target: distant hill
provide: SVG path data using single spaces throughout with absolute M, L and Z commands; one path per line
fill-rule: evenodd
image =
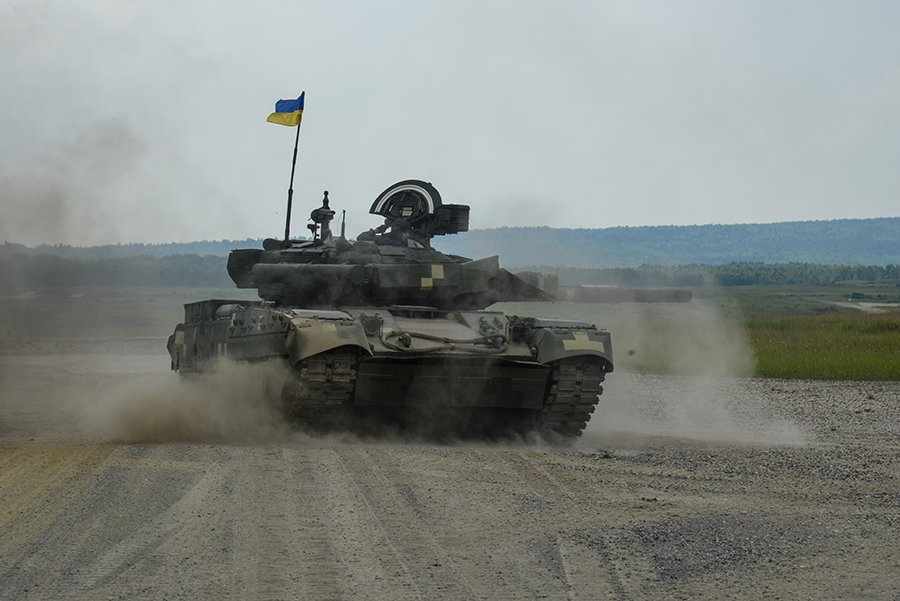
M 435 247 L 445 252 L 472 257 L 499 255 L 504 266 L 515 268 L 540 265 L 579 268 L 633 267 L 644 264 L 667 265 L 750 263 L 800 263 L 855 265 L 900 265 L 900 217 L 888 218 L 725 225 L 621 227 L 597 229 L 572 229 L 508 227 L 473 231 L 434 239 Z M 261 239 L 246 239 L 163 244 L 129 244 L 87 247 L 48 245 L 33 247 L 7 243 L 0 247 L 0 258 L 15 255 L 52 255 L 76 261 L 108 260 L 135 257 L 164 257 L 176 255 L 226 256 L 231 249 L 261 247 Z
M 587 268 L 630 267 L 646 264 L 667 265 L 748 263 L 752 262 L 879 265 L 900 264 L 900 217 L 890 218 L 729 225 L 621 227 L 599 229 L 503 228 L 470 231 L 462 234 L 435 239 L 434 245 L 442 251 L 466 256 L 479 257 L 499 254 L 504 265 L 511 267 L 543 265 Z
M 227 256 L 232 249 L 261 247 L 262 239 L 246 239 L 242 240 L 199 241 L 183 243 L 140 244 L 136 243 L 83 247 L 64 245 L 52 245 L 44 244 L 33 247 L 7 242 L 0 246 L 0 257 L 18 253 L 32 255 L 48 255 L 83 261 L 117 259 L 136 257 L 162 257 L 174 255 Z

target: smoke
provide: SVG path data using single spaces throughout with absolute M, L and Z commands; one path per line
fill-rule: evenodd
M 147 149 L 145 142 L 124 122 L 116 119 L 109 119 L 95 124 L 73 141 L 45 154 L 0 164 L 0 203 L 4 216 L 0 224 L 0 238 L 8 241 L 26 243 L 89 243 L 96 239 L 107 238 L 128 217 L 129 211 L 118 196 L 124 193 L 120 187 L 137 169 Z M 105 232 L 103 237 L 94 236 L 95 232 Z

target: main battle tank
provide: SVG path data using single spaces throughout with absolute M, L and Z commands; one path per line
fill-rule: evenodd
M 590 323 L 509 315 L 486 308 L 501 301 L 553 300 L 547 292 L 500 267 L 496 256 L 474 260 L 437 251 L 431 245 L 432 237 L 468 231 L 469 206 L 442 203 L 440 193 L 428 182 L 409 180 L 394 184 L 377 197 L 369 211 L 395 226 L 391 235 L 374 235 L 372 230 L 353 242 L 331 232 L 333 215 L 326 191 L 323 205 L 310 213 L 312 240 L 265 240 L 262 249 L 234 250 L 228 258 L 228 273 L 239 288 L 256 288 L 261 301 L 210 299 L 185 305 L 185 322 L 178 325 L 167 343 L 173 370 L 185 373 L 210 371 L 220 358 L 251 362 L 275 360 L 287 362 L 291 375 L 281 391 L 286 412 L 301 428 L 330 429 L 354 424 L 363 413 L 452 424 L 460 434 L 535 431 L 553 437 L 579 437 L 596 406 L 606 374 L 613 370 L 610 334 Z

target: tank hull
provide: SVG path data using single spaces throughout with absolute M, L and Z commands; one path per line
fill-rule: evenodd
M 190 374 L 215 369 L 221 359 L 240 361 L 284 361 L 291 369 L 282 393 L 286 413 L 303 428 L 327 429 L 351 425 L 355 413 L 375 412 L 424 416 L 436 416 L 457 421 L 463 434 L 488 414 L 500 429 L 542 432 L 551 436 L 578 437 L 597 404 L 604 375 L 612 370 L 610 334 L 587 323 L 518 317 L 487 310 L 461 310 L 443 311 L 430 307 L 407 306 L 315 308 L 283 306 L 265 302 L 214 300 L 185 304 L 185 319 L 168 341 L 173 370 Z

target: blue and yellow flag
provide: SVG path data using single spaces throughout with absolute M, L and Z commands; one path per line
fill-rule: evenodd
M 280 100 L 276 102 L 275 108 L 275 112 L 271 113 L 267 119 L 267 122 L 288 126 L 296 126 L 300 124 L 303 110 L 305 91 L 296 99 L 286 100 Z

